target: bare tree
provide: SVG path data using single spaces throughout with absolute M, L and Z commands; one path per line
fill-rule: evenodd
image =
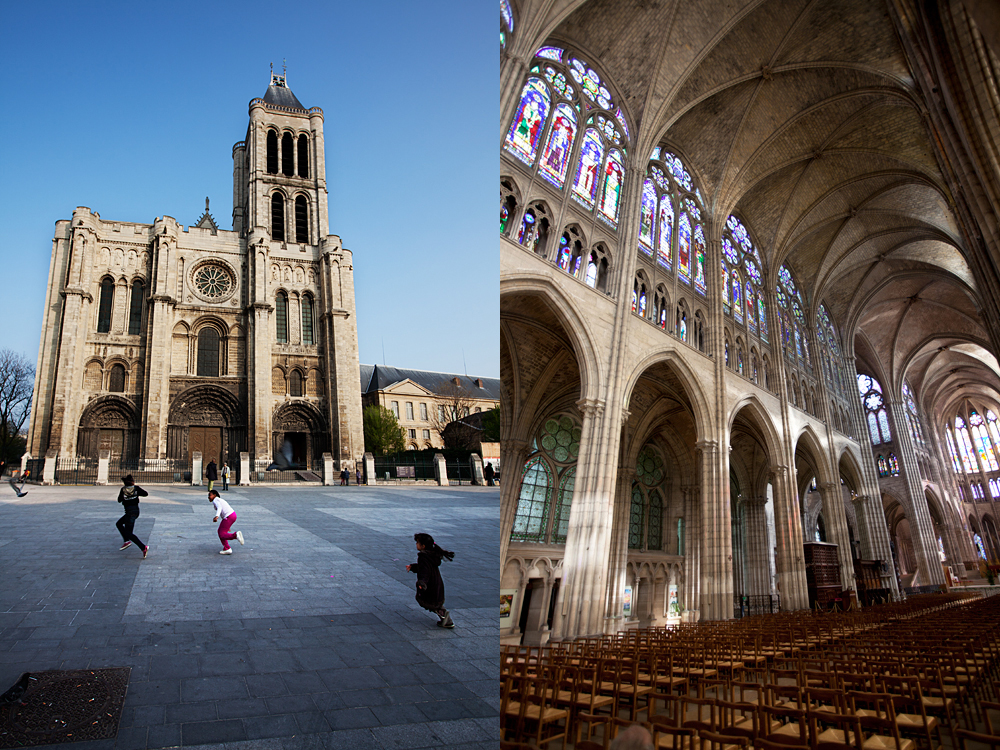
M 465 387 L 452 381 L 448 381 L 436 390 L 437 401 L 434 412 L 429 418 L 434 428 L 439 434 L 443 433 L 445 427 L 450 423 L 469 415 L 472 410 L 475 400 Z
M 23 452 L 24 441 L 20 434 L 30 412 L 33 390 L 34 366 L 27 358 L 8 349 L 2 349 L 0 353 L 0 468 L 9 461 L 18 459 Z

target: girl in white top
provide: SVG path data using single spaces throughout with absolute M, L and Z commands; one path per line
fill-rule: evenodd
M 221 498 L 218 492 L 214 489 L 209 491 L 208 498 L 215 508 L 216 514 L 212 522 L 217 522 L 222 519 L 218 529 L 218 534 L 223 547 L 219 554 L 228 555 L 233 553 L 229 544 L 230 540 L 237 539 L 241 545 L 245 544 L 242 532 L 231 532 L 231 528 L 237 517 L 235 512 L 229 504 Z

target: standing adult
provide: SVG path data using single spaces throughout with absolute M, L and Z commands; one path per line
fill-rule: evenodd
M 357 468 L 356 469 L 356 485 L 359 486 L 362 484 L 362 475 L 360 467 L 359 467 Z
M 134 543 L 143 551 L 143 558 L 147 558 L 148 548 L 134 533 L 134 525 L 140 514 L 139 507 L 139 498 L 147 496 L 147 492 L 135 484 L 132 475 L 128 475 L 122 478 L 123 486 L 119 493 L 118 502 L 122 504 L 124 509 L 124 515 L 117 521 L 116 525 L 123 539 L 123 543 L 120 549 L 124 550 Z
M 218 472 L 216 463 L 213 457 L 206 468 L 205 473 L 208 483 L 208 488 L 210 492 L 213 488 L 214 481 L 218 480 Z
M 228 490 L 229 479 L 231 471 L 228 463 L 224 462 L 222 469 L 223 492 Z
M 487 464 L 483 471 L 484 479 L 485 477 L 488 486 L 495 486 L 494 477 L 494 469 L 491 462 L 487 462 Z

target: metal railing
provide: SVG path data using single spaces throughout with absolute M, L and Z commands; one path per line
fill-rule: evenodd
M 473 477 L 472 468 L 468 459 L 461 459 L 456 458 L 446 460 L 446 465 L 447 477 L 450 484 L 457 483 L 458 485 L 467 484 L 471 485 Z
M 434 457 L 415 452 L 408 452 L 394 455 L 374 457 L 376 479 L 381 481 L 390 480 L 410 481 L 415 480 L 435 480 Z
M 765 614 L 772 614 L 780 611 L 780 595 L 734 595 L 734 618 L 738 619 L 749 616 Z
M 285 469 L 273 469 L 269 471 L 268 467 L 273 463 L 268 459 L 251 459 L 251 483 L 275 484 L 282 483 L 309 482 L 323 481 L 323 469 L 322 465 L 313 469 L 307 468 Z
M 191 468 L 189 462 L 185 459 L 148 459 L 113 457 L 109 460 L 108 481 L 110 485 L 120 483 L 121 478 L 127 475 L 132 475 L 136 484 L 156 484 L 191 483 Z
M 54 479 L 57 484 L 64 485 L 93 485 L 97 482 L 98 474 L 98 460 L 92 458 L 59 456 L 56 460 L 56 467 Z

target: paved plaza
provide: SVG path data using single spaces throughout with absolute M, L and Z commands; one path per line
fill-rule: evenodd
M 223 557 L 205 487 L 147 486 L 135 532 L 151 549 L 146 560 L 135 547 L 119 552 L 117 485 L 105 487 L 29 487 L 21 500 L 5 485 L 0 487 L 0 693 L 26 671 L 132 667 L 118 739 L 62 745 L 81 750 L 209 746 L 237 750 L 295 750 L 299 748 L 496 748 L 499 740 L 498 653 L 499 490 L 495 488 L 271 486 L 232 489 L 222 495 L 234 508 L 247 543 Z M 457 556 L 440 567 L 456 629 L 444 630 L 414 600 L 415 577 L 404 566 L 417 560 L 412 534 L 425 531 Z

